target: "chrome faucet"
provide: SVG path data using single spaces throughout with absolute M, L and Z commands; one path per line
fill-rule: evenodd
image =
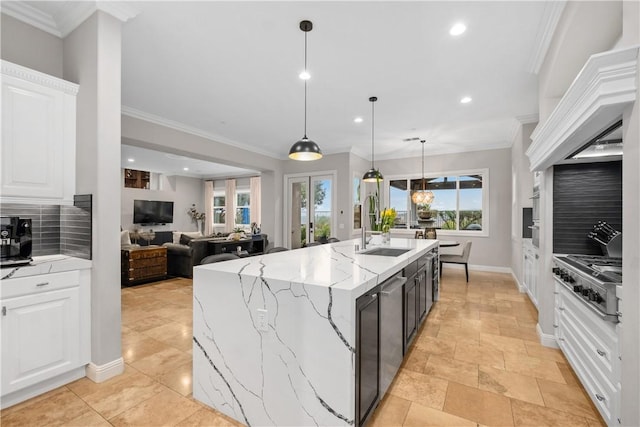
M 366 239 L 366 227 L 364 222 L 362 222 L 361 233 L 361 244 L 362 250 L 366 249 L 367 240 Z

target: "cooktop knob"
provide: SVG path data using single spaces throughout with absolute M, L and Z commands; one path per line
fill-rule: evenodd
M 581 292 L 583 288 L 581 285 L 574 285 L 573 287 L 573 291 L 577 293 L 581 293 Z
M 601 295 L 597 292 L 596 292 L 592 294 L 592 299 L 590 295 L 590 299 L 593 301 L 594 301 L 599 304 L 604 301 L 604 300 Z
M 589 296 L 591 292 L 591 289 L 587 288 L 583 288 L 581 291 L 582 296 L 586 297 L 590 297 Z

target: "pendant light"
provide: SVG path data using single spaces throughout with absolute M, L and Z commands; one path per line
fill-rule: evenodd
M 294 160 L 303 161 L 310 161 L 322 158 L 322 153 L 318 145 L 307 137 L 306 133 L 307 121 L 307 81 L 310 77 L 307 71 L 307 33 L 311 31 L 313 27 L 312 22 L 307 20 L 300 21 L 300 29 L 304 32 L 305 40 L 305 58 L 304 71 L 300 74 L 300 78 L 304 80 L 304 135 L 302 139 L 293 144 L 289 152 L 289 158 Z
M 422 189 L 414 192 L 411 197 L 414 204 L 430 204 L 434 198 L 434 194 L 430 191 L 425 190 L 424 165 L 424 148 L 425 140 L 421 140 L 422 148 Z
M 375 183 L 383 179 L 383 177 L 379 170 L 375 169 L 374 164 L 374 104 L 377 100 L 377 97 L 370 97 L 369 100 L 371 102 L 372 110 L 372 143 L 371 148 L 372 152 L 371 159 L 371 168 L 364 174 L 363 179 L 364 182 L 371 182 Z

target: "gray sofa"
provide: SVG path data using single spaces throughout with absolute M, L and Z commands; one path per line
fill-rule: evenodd
M 161 245 L 167 248 L 167 275 L 172 276 L 192 278 L 193 274 L 193 267 L 200 264 L 200 261 L 208 255 L 208 238 L 200 238 L 191 240 L 188 245 L 179 244 L 173 243 L 173 235 L 171 231 L 160 231 L 155 233 L 155 239 L 149 243 L 156 245 Z
M 172 276 L 193 278 L 193 267 L 199 265 L 204 258 L 210 255 L 233 251 L 239 246 L 244 250 L 251 254 L 263 253 L 268 244 L 267 235 L 255 235 L 237 242 L 235 241 L 228 241 L 220 235 L 213 237 L 204 237 L 192 239 L 186 245 L 173 243 L 173 232 L 169 231 L 155 231 L 155 238 L 149 243 L 153 245 L 161 245 L 167 248 L 167 275 Z

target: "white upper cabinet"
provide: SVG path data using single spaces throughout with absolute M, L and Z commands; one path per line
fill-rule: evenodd
M 58 204 L 72 204 L 75 187 L 76 101 L 79 85 L 2 60 L 2 140 L 0 158 L 1 171 L 0 202 L 5 203 Z

